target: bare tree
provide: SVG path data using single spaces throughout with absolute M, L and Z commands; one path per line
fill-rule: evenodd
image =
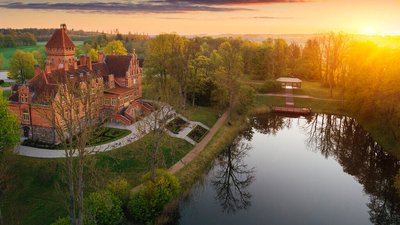
M 101 112 L 103 89 L 103 79 L 88 75 L 87 76 L 71 77 L 63 77 L 52 84 L 57 87 L 55 93 L 49 93 L 44 96 L 45 102 L 49 102 L 49 107 L 46 107 L 41 110 L 41 114 L 47 119 L 54 129 L 56 134 L 56 138 L 65 151 L 65 166 L 67 178 L 67 183 L 69 195 L 69 214 L 72 225 L 82 225 L 83 221 L 83 203 L 85 182 L 84 177 L 84 169 L 87 156 L 95 152 L 96 148 L 90 146 L 90 140 L 98 133 L 100 125 L 104 125 L 105 119 Z
M 143 104 L 151 104 L 153 111 L 150 115 L 148 115 L 144 118 L 142 118 L 138 127 L 139 129 L 138 131 L 140 136 L 149 135 L 151 137 L 145 145 L 145 148 L 148 150 L 150 162 L 151 181 L 156 177 L 156 171 L 158 167 L 162 166 L 166 167 L 164 157 L 162 151 L 162 146 L 165 142 L 168 135 L 167 130 L 167 124 L 176 116 L 174 108 L 170 104 L 166 103 L 169 95 L 162 95 L 165 97 L 160 97 L 155 100 L 151 100 Z

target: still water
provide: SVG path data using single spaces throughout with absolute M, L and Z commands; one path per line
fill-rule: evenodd
M 347 117 L 322 114 L 306 118 L 288 118 L 270 114 L 266 114 L 252 118 L 250 128 L 242 133 L 217 159 L 211 170 L 206 174 L 204 179 L 196 184 L 191 195 L 180 204 L 176 224 L 185 225 L 214 225 L 227 224 L 231 225 L 262 224 L 292 225 L 297 224 L 309 225 L 342 224 L 354 225 L 377 224 L 400 224 L 400 199 L 393 186 L 393 179 L 400 167 L 399 161 L 382 151 L 381 147 L 370 137 L 354 119 Z

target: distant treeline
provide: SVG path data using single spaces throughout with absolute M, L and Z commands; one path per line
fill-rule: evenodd
M 0 32 L 0 47 L 3 48 L 9 48 L 19 46 L 25 46 L 36 45 L 37 40 L 35 36 L 31 33 L 27 32 L 18 31 L 10 29 L 4 30 L 6 29 L 1 29 Z

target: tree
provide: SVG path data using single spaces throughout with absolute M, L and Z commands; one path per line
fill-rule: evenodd
M 232 46 L 230 42 L 226 41 L 227 42 L 222 43 L 216 52 L 215 51 L 217 61 L 215 62 L 219 65 L 217 73 L 218 74 L 219 82 L 218 82 L 223 88 L 227 90 L 228 94 L 229 112 L 229 120 L 231 119 L 235 103 L 236 96 L 237 96 L 240 84 L 239 83 L 239 79 L 243 73 L 243 60 L 241 55 L 239 51 Z
M 11 169 L 13 161 L 13 154 L 10 150 L 19 142 L 20 136 L 20 129 L 15 114 L 14 114 L 8 110 L 8 104 L 7 100 L 3 97 L 1 87 L 0 90 L 0 119 L 1 123 L 0 130 L 0 225 L 5 224 L 2 217 L 3 200 L 5 195 L 11 188 L 11 183 L 13 176 L 13 172 Z
M 67 179 L 67 186 L 69 197 L 69 216 L 72 225 L 82 225 L 84 206 L 83 204 L 85 183 L 84 170 L 88 160 L 87 156 L 97 151 L 95 147 L 89 147 L 90 140 L 97 136 L 101 128 L 105 123 L 105 119 L 100 112 L 102 103 L 103 87 L 102 79 L 90 77 L 86 77 L 84 80 L 67 78 L 62 79 L 60 76 L 60 80 L 55 81 L 58 88 L 56 95 L 45 96 L 43 102 L 49 102 L 49 105 L 39 112 L 54 128 L 61 145 L 65 152 L 65 167 Z
M 34 74 L 34 65 L 38 63 L 37 62 L 34 57 L 32 53 L 27 53 L 23 51 L 19 50 L 16 50 L 16 51 L 10 60 L 10 71 L 11 77 L 21 83 L 32 78 Z
M 146 57 L 144 69 L 147 79 L 152 81 L 148 83 L 153 83 L 154 88 L 170 89 L 170 93 L 179 96 L 180 102 L 178 106 L 185 107 L 189 74 L 189 67 L 188 63 L 190 55 L 188 45 L 188 40 L 175 34 L 162 34 L 149 41 L 146 52 Z
M 19 142 L 20 138 L 20 127 L 16 117 L 15 114 L 8 110 L 8 101 L 3 97 L 3 93 L 0 87 L 0 119 L 1 123 L 0 130 L 0 151 L 3 151 L 5 149 L 9 149 L 13 147 Z
M 273 43 L 273 53 L 272 51 L 273 57 L 273 74 L 274 78 L 282 76 L 286 76 L 288 71 L 287 70 L 288 66 L 289 54 L 288 55 L 289 50 L 288 46 L 285 40 L 283 39 L 275 39 Z
M 98 61 L 98 51 L 95 49 L 91 48 L 88 54 L 89 54 L 91 61 L 96 62 Z
M 32 53 L 34 57 L 38 64 L 39 64 L 40 68 L 44 69 L 46 59 L 46 55 L 44 49 L 39 50 L 41 51 L 36 50 L 35 49 Z
M 122 204 L 120 200 L 110 192 L 106 191 L 101 192 L 94 192 L 89 195 L 85 200 L 85 224 L 90 225 L 117 225 L 122 223 L 124 216 L 122 208 Z
M 115 40 L 117 41 L 112 41 L 107 43 L 107 44 L 103 49 L 104 53 L 107 54 L 123 55 L 127 55 L 128 51 L 125 48 L 122 42 L 123 41 Z

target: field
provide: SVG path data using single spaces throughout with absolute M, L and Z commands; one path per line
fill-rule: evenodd
M 37 45 L 35 46 L 21 46 L 13 48 L 0 48 L 0 54 L 2 54 L 4 59 L 3 65 L 0 68 L 0 70 L 8 70 L 9 68 L 9 63 L 12 56 L 15 52 L 17 50 L 21 50 L 27 52 L 31 52 L 35 50 L 39 50 L 42 48 L 44 48 L 45 42 L 37 42 Z M 83 44 L 83 42 L 81 41 L 76 41 L 73 43 L 78 46 Z
M 11 224 L 42 225 L 49 224 L 59 217 L 67 216 L 67 206 L 65 189 L 60 185 L 64 179 L 63 172 L 64 168 L 62 159 L 39 159 L 17 156 L 15 156 L 15 164 L 12 168 L 14 172 L 13 190 L 8 194 L 5 202 L 4 213 L 6 224 Z M 149 150 L 146 144 L 149 140 L 151 136 L 146 136 L 140 140 L 131 144 L 112 151 L 98 154 L 88 158 L 89 162 L 86 178 L 91 181 L 86 185 L 86 193 L 98 189 L 102 189 L 108 181 L 118 177 L 125 177 L 132 186 L 137 185 L 141 183 L 141 176 L 149 170 L 148 164 Z M 166 167 L 171 166 L 186 154 L 193 146 L 182 139 L 173 138 L 168 136 L 162 147 Z

